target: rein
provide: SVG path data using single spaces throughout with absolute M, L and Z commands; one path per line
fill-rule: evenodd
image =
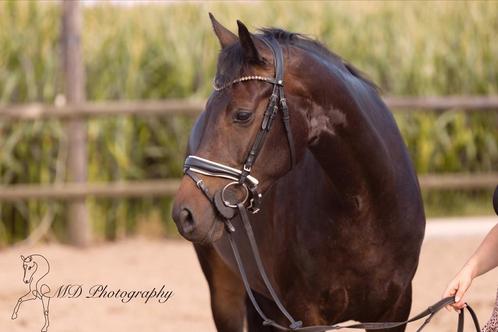
M 403 322 L 371 322 L 346 325 L 319 325 L 303 327 L 302 321 L 294 319 L 282 303 L 266 274 L 249 218 L 248 211 L 254 214 L 260 210 L 262 195 L 258 190 L 259 181 L 254 177 L 250 175 L 252 168 L 263 146 L 265 140 L 271 128 L 273 121 L 279 110 L 282 112 L 282 119 L 289 146 L 291 169 L 295 164 L 295 150 L 293 138 L 290 126 L 290 118 L 284 91 L 284 61 L 281 47 L 274 38 L 260 39 L 270 48 L 274 57 L 275 77 L 251 76 L 246 76 L 238 78 L 221 86 L 214 85 L 215 91 L 220 91 L 239 83 L 254 80 L 265 82 L 273 85 L 273 89 L 259 130 L 241 170 L 226 165 L 193 155 L 187 157 L 184 164 L 184 173 L 191 178 L 204 195 L 216 209 L 223 219 L 235 260 L 247 294 L 254 308 L 263 321 L 263 325 L 270 326 L 282 331 L 297 331 L 314 332 L 344 329 L 359 329 L 378 330 L 395 328 L 427 317 L 417 331 L 421 331 L 441 309 L 447 305 L 455 303 L 454 297 L 444 298 L 417 315 Z M 231 221 L 238 212 L 250 243 L 251 250 L 257 266 L 258 271 L 275 304 L 290 323 L 288 327 L 279 324 L 267 317 L 257 302 L 249 283 L 245 269 L 237 245 L 232 235 L 236 230 Z M 231 180 L 225 187 L 211 195 L 205 183 L 197 174 Z M 477 332 L 480 332 L 479 322 L 475 313 L 468 304 L 466 307 L 472 318 Z M 464 332 L 464 310 L 460 310 L 457 332 Z M 233 199 L 234 194 L 229 190 L 239 188 L 243 193 L 243 197 Z

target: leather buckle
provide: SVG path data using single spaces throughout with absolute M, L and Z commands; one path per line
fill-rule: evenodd
M 255 191 L 256 190 L 251 190 L 252 197 L 249 201 L 249 205 L 247 206 L 247 210 L 253 214 L 255 214 L 259 212 L 260 211 L 260 207 L 262 196 L 262 194 Z

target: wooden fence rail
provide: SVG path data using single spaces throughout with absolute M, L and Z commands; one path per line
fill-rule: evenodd
M 160 101 L 126 101 L 104 102 L 87 103 L 79 105 L 67 106 L 59 106 L 43 104 L 5 105 L 0 107 L 0 120 L 30 120 L 53 119 L 61 119 L 65 120 L 75 118 L 90 118 L 104 116 L 118 116 L 130 115 L 149 116 L 153 115 L 172 116 L 195 116 L 199 114 L 204 107 L 204 102 L 193 100 L 164 100 Z
M 443 189 L 447 190 L 452 189 L 494 189 L 498 183 L 498 173 L 479 173 L 475 174 L 461 173 L 450 174 L 434 174 L 420 175 L 419 180 L 421 187 L 426 190 L 431 189 Z
M 442 111 L 452 109 L 456 109 L 467 112 L 486 111 L 498 111 L 498 96 L 435 96 L 433 97 L 385 97 L 384 100 L 388 106 L 394 110 L 405 111 L 426 111 L 430 110 L 435 111 Z
M 81 199 L 90 196 L 98 198 L 115 198 L 138 197 L 163 196 L 172 196 L 176 191 L 180 183 L 180 179 L 163 179 L 161 180 L 133 181 L 125 182 L 101 183 L 68 183 L 57 185 L 16 185 L 0 187 L 0 201 L 8 201 L 13 202 L 27 200 L 68 200 Z M 485 173 L 476 175 L 468 174 L 422 175 L 418 178 L 423 189 L 493 189 L 498 182 L 498 173 Z
M 76 105 L 59 107 L 54 105 L 41 104 L 5 105 L 0 106 L 0 120 L 17 120 L 68 119 L 120 115 L 131 115 L 148 116 L 152 115 L 173 116 L 183 115 L 188 116 L 196 116 L 204 109 L 204 102 L 199 100 L 185 100 L 137 101 L 93 102 Z M 406 111 L 410 112 L 425 111 L 440 111 L 452 109 L 456 109 L 467 112 L 498 111 L 498 96 L 444 96 L 442 97 L 385 97 L 384 100 L 389 107 L 396 111 Z
M 165 100 L 161 101 L 125 101 L 90 103 L 60 107 L 52 105 L 41 104 L 9 105 L 0 106 L 0 120 L 28 121 L 33 120 L 58 119 L 64 120 L 110 116 L 136 115 L 141 116 L 188 116 L 192 117 L 198 115 L 204 107 L 204 102 L 197 100 Z M 163 180 L 101 183 L 68 183 L 53 185 L 20 184 L 8 186 L 0 186 L 0 201 L 16 201 L 34 199 L 72 200 L 84 198 L 88 196 L 113 198 L 155 196 L 168 196 L 174 194 L 179 184 L 179 179 L 161 179 Z M 444 97 L 384 97 L 386 104 L 394 110 L 405 111 L 438 111 L 450 109 L 458 109 L 466 112 L 487 111 L 498 111 L 498 96 L 448 96 Z M 486 173 L 482 174 L 437 174 L 423 175 L 419 177 L 420 182 L 423 189 L 477 189 L 494 188 L 498 182 L 498 173 Z
M 0 186 L 0 201 L 19 201 L 32 199 L 33 200 L 71 200 L 83 198 L 90 196 L 97 198 L 114 198 L 135 197 L 158 196 L 173 196 L 180 183 L 179 179 L 162 179 L 160 180 L 128 181 L 93 183 L 68 183 L 51 185 L 25 184 L 21 184 L 5 186 Z

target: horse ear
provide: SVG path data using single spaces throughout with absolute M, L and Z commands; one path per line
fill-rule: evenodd
M 241 21 L 237 20 L 238 28 L 238 33 L 240 41 L 245 59 L 249 61 L 255 63 L 264 63 L 263 59 L 260 55 L 255 45 L 254 40 L 251 34 L 246 27 Z
M 20 257 L 23 262 L 25 259 L 25 258 L 22 254 Z
M 228 46 L 237 42 L 238 38 L 237 36 L 218 22 L 214 17 L 212 13 L 208 13 L 212 23 L 213 29 L 219 41 L 222 48 L 222 49 Z

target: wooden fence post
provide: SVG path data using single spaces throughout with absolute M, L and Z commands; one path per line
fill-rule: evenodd
M 81 14 L 79 8 L 79 2 L 76 0 L 65 0 L 61 3 L 63 8 L 62 15 L 62 26 L 61 37 L 63 64 L 63 72 L 64 92 L 66 99 L 67 105 L 77 105 L 85 102 L 85 77 L 82 53 L 81 36 Z M 75 119 L 67 120 L 66 133 L 68 140 L 68 145 L 67 176 L 69 181 L 74 182 L 87 182 L 87 128 L 85 119 Z M 85 198 L 73 199 L 68 203 L 67 210 L 68 234 L 70 243 L 77 246 L 87 246 L 91 240 L 91 234 Z

